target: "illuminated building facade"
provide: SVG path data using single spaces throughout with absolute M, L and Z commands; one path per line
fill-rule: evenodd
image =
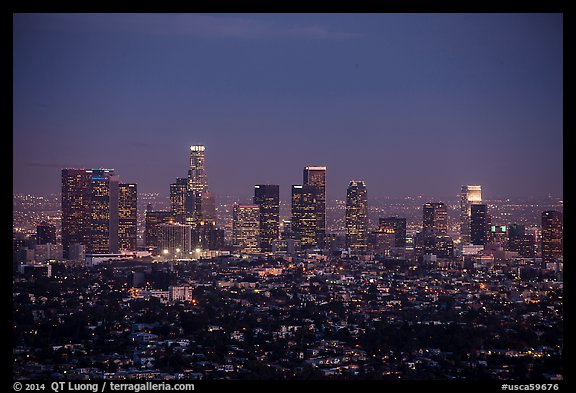
M 177 178 L 175 183 L 170 184 L 170 204 L 172 210 L 176 215 L 177 222 L 184 223 L 186 215 L 186 205 L 188 185 L 188 178 Z
M 291 228 L 294 239 L 298 242 L 301 249 L 304 250 L 318 248 L 317 235 L 317 220 L 316 209 L 318 205 L 316 199 L 318 192 L 317 186 L 307 185 L 293 185 L 291 193 L 291 212 L 292 216 L 291 223 Z
M 259 219 L 260 233 L 260 249 L 264 252 L 271 252 L 273 242 L 279 239 L 279 185 L 254 185 L 254 197 L 253 202 L 260 207 L 260 215 Z
M 95 169 L 91 171 L 91 184 L 89 226 L 88 242 L 86 245 L 86 252 L 90 254 L 95 254 L 118 253 L 118 178 L 114 176 L 112 169 Z
M 85 247 L 86 253 L 97 254 L 118 252 L 119 242 L 118 238 L 119 224 L 118 207 L 119 199 L 119 177 L 115 176 L 113 169 L 68 169 L 62 169 L 62 193 L 61 197 L 62 209 L 62 241 L 64 253 L 64 258 L 68 258 L 71 245 L 80 244 Z
M 253 204 L 234 204 L 233 209 L 233 244 L 234 248 L 242 253 L 250 254 L 259 252 L 260 210 L 260 206 Z
M 447 233 L 447 227 L 448 229 L 447 220 L 447 206 L 443 203 L 427 203 L 423 205 L 423 230 L 426 231 L 426 229 L 433 229 L 437 235 L 443 235 Z
M 190 150 L 186 204 L 186 214 L 185 223 L 195 226 L 202 220 L 202 196 L 207 191 L 208 187 L 207 175 L 205 165 L 205 146 L 201 145 L 191 145 Z
M 489 224 L 489 218 L 486 204 L 471 204 L 470 229 L 470 240 L 471 244 L 476 245 L 481 245 L 485 246 L 487 243 Z
M 137 249 L 136 240 L 137 242 L 137 185 L 130 183 L 120 183 L 119 186 L 118 211 L 118 218 L 119 222 L 118 227 L 118 234 L 119 250 L 134 251 Z
M 86 245 L 88 237 L 90 189 L 90 174 L 84 169 L 62 169 L 61 210 L 62 208 L 62 236 L 63 254 L 64 258 L 69 258 L 71 245 L 75 244 L 82 245 Z
M 327 202 L 326 193 L 326 166 L 305 166 L 303 173 L 303 186 L 310 186 L 314 187 L 314 191 L 315 193 L 314 198 L 316 201 L 315 213 L 316 219 L 316 243 L 319 248 L 324 248 L 324 238 L 326 234 L 326 200 Z
M 352 180 L 349 184 L 347 191 L 345 220 L 346 238 L 346 246 L 352 252 L 365 251 L 367 246 L 367 192 L 365 183 L 362 181 Z
M 383 227 L 392 228 L 394 232 L 395 238 L 394 246 L 397 248 L 406 249 L 406 218 L 392 217 L 379 218 L 379 227 Z
M 547 263 L 553 262 L 557 262 L 559 258 L 563 258 L 563 214 L 558 211 L 551 210 L 542 212 L 542 226 L 541 249 L 543 267 L 545 267 Z
M 461 187 L 460 206 L 460 226 L 461 244 L 471 244 L 471 208 L 472 204 L 482 204 L 482 195 L 481 186 L 477 185 L 467 185 Z
M 175 222 L 162 223 L 157 226 L 157 230 L 158 242 L 157 246 L 160 254 L 166 257 L 173 258 L 182 258 L 187 257 L 191 250 L 192 252 L 191 243 L 191 226 Z
M 176 213 L 169 211 L 145 211 L 145 223 L 144 240 L 146 249 L 155 254 L 159 254 L 161 250 L 160 245 L 158 229 L 159 225 L 167 223 L 173 223 L 177 222 L 177 218 Z

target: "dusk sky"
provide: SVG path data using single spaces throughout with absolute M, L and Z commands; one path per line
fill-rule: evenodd
M 15 14 L 13 32 L 13 192 L 39 194 L 60 192 L 62 168 L 114 168 L 124 182 L 138 183 L 139 192 L 157 192 L 167 196 L 170 183 L 187 174 L 190 144 L 205 144 L 209 189 L 217 195 L 251 195 L 254 184 L 280 184 L 281 200 L 287 201 L 291 184 L 301 184 L 304 165 L 327 165 L 327 198 L 343 199 L 350 179 L 365 180 L 369 197 L 384 196 L 427 195 L 440 198 L 456 196 L 464 184 L 480 184 L 486 197 L 563 196 L 563 23 L 561 14 L 343 14 Z

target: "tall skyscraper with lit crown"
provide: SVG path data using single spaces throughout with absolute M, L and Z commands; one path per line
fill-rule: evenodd
M 482 195 L 481 186 L 477 185 L 466 185 L 461 187 L 460 204 L 460 226 L 461 244 L 470 244 L 471 240 L 471 204 L 482 204 Z

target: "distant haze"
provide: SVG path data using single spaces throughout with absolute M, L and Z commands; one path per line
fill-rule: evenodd
M 563 23 L 561 14 L 470 14 L 15 14 L 13 32 L 13 192 L 37 194 L 60 192 L 60 170 L 65 167 L 113 167 L 123 181 L 137 183 L 140 192 L 168 193 L 170 183 L 187 174 L 190 144 L 205 144 L 209 189 L 217 195 L 252 195 L 254 184 L 279 184 L 283 201 L 288 200 L 291 184 L 301 184 L 304 165 L 326 165 L 328 199 L 343 199 L 351 179 L 365 180 L 369 197 L 415 195 L 456 196 L 464 184 L 480 184 L 485 196 L 561 196 L 563 192 Z

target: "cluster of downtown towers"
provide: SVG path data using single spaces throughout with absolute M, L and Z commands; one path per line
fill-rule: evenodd
M 62 169 L 62 241 L 64 258 L 74 259 L 81 254 L 115 254 L 120 252 L 137 250 L 137 184 L 121 182 L 113 169 Z M 278 185 L 254 185 L 253 204 L 233 204 L 232 248 L 246 255 L 282 251 L 293 252 L 320 249 L 330 249 L 337 239 L 326 232 L 326 166 L 305 166 L 303 173 L 303 184 L 291 186 L 291 221 L 280 223 Z M 209 190 L 205 165 L 205 145 L 192 145 L 190 149 L 190 163 L 187 177 L 179 178 L 170 185 L 170 211 L 146 210 L 144 238 L 145 249 L 157 255 L 162 253 L 184 257 L 195 250 L 224 250 L 224 231 L 216 225 L 215 197 Z M 347 189 L 345 221 L 345 246 L 351 254 L 366 252 L 369 248 L 385 254 L 406 248 L 406 219 L 397 217 L 380 218 L 377 230 L 369 232 L 367 214 L 367 192 L 365 181 L 351 180 Z M 500 235 L 515 236 L 518 249 L 529 238 L 521 225 L 508 227 L 491 225 L 487 205 L 482 203 L 481 186 L 463 186 L 461 191 L 460 244 L 484 245 Z M 426 203 L 423 207 L 423 227 L 414 240 L 416 246 L 426 252 L 449 257 L 453 251 L 452 239 L 447 235 L 447 209 L 445 203 Z M 542 212 L 542 251 L 543 263 L 550 262 L 562 256 L 562 213 L 555 211 Z

